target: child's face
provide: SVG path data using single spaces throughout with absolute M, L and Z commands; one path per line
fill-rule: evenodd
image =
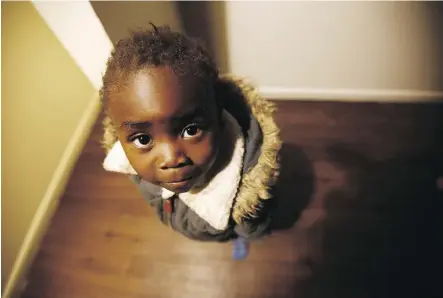
M 218 150 L 217 136 L 219 135 L 219 123 L 214 96 L 211 89 L 202 87 L 194 78 L 179 78 L 169 67 L 157 67 L 138 73 L 130 78 L 128 85 L 119 94 L 114 94 L 108 105 L 111 118 L 115 124 L 118 136 L 129 161 L 138 174 L 145 180 L 177 193 L 185 192 L 191 189 L 202 175 L 206 173 L 213 163 Z

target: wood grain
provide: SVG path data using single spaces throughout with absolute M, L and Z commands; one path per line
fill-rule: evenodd
M 283 168 L 278 193 L 279 200 L 275 212 L 274 234 L 252 244 L 250 256 L 243 262 L 231 261 L 231 244 L 200 243 L 189 240 L 163 226 L 129 180 L 123 176 L 106 172 L 100 167 L 105 154 L 99 149 L 100 127 L 98 122 L 84 149 L 29 275 L 29 283 L 22 297 L 86 298 L 185 297 L 296 297 L 300 298 L 317 297 L 442 297 L 443 293 L 440 283 L 442 259 L 443 198 L 436 185 L 436 178 L 443 175 L 443 104 L 401 104 L 306 102 L 278 102 L 277 120 L 285 143 L 282 153 Z

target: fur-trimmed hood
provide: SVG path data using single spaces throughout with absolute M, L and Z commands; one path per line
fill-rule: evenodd
M 243 174 L 232 211 L 232 218 L 238 224 L 249 218 L 260 217 L 260 211 L 263 201 L 271 198 L 271 188 L 276 182 L 279 172 L 279 161 L 278 154 L 282 144 L 279 133 L 279 129 L 276 124 L 273 117 L 275 109 L 274 104 L 264 99 L 252 85 L 242 78 L 231 76 L 220 77 L 219 82 L 216 87 L 216 94 L 222 101 L 225 109 L 234 116 L 242 128 L 244 134 L 247 134 L 250 122 L 248 118 L 252 115 L 258 123 L 262 135 L 257 158 L 247 171 Z M 103 121 L 104 132 L 102 144 L 107 154 L 118 140 L 110 118 L 106 115 Z

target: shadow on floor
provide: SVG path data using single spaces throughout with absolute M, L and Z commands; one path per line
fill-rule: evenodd
M 346 172 L 347 184 L 343 187 L 330 191 L 325 197 L 326 220 L 321 223 L 322 235 L 322 257 L 312 268 L 311 278 L 297 284 L 293 297 L 403 297 L 443 297 L 443 288 L 439 279 L 443 265 L 443 239 L 442 235 L 443 219 L 441 212 L 443 205 L 442 193 L 437 189 L 436 180 L 443 169 L 442 160 L 432 159 L 427 160 L 414 158 L 377 162 L 341 146 L 328 149 L 330 161 Z
M 314 177 L 312 165 L 306 154 L 300 148 L 293 144 L 284 143 L 280 153 L 281 170 L 278 182 L 275 189 L 275 198 L 272 208 L 272 219 L 271 230 L 284 230 L 292 228 L 297 221 L 310 200 L 314 190 Z

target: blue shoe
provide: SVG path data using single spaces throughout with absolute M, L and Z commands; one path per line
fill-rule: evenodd
M 246 258 L 249 252 L 249 243 L 245 238 L 239 237 L 233 241 L 233 252 L 232 256 L 234 260 L 242 260 Z

